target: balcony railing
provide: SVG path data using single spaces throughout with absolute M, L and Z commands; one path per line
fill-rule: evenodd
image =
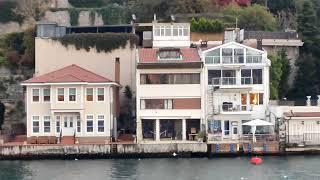
M 234 56 L 222 56 L 222 64 L 241 64 L 245 63 L 245 56 L 243 55 L 236 55 Z M 246 58 L 246 63 L 251 63 L 249 64 L 258 63 L 262 63 L 262 56 L 260 55 L 247 55 Z M 221 57 L 219 56 L 206 56 L 205 59 L 205 64 L 220 64 L 221 62 Z
M 247 55 L 246 58 L 246 63 L 262 63 L 262 56 L 260 55 Z
M 241 77 L 241 83 L 242 85 L 247 84 L 253 84 L 253 81 L 251 77 Z
M 220 78 L 212 78 L 212 84 L 215 85 L 235 85 L 236 83 L 236 77 L 222 77 Z
M 226 104 L 222 104 L 224 105 L 220 105 L 219 108 L 221 111 L 222 112 L 234 112 L 247 111 L 251 111 L 251 106 L 244 105 L 240 105 Z
M 206 56 L 205 59 L 205 64 L 220 64 L 220 56 Z

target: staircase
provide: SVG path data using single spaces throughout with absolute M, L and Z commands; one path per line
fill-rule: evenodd
M 61 142 L 59 143 L 66 145 L 75 144 L 75 137 L 73 136 L 62 136 L 61 138 Z
M 214 88 L 216 88 L 212 86 L 208 88 L 207 93 L 207 104 L 208 102 L 207 106 L 208 110 L 207 108 L 208 114 L 207 112 L 207 117 L 212 117 L 217 114 L 219 114 L 219 109 L 215 108 L 214 103 L 214 90 L 215 92 Z

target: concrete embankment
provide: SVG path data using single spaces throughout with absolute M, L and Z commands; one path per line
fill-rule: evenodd
M 67 146 L 57 145 L 24 145 L 4 146 L 0 146 L 0 159 L 40 159 L 44 158 L 48 159 L 53 158 L 74 158 L 78 157 L 83 158 L 100 158 L 129 157 L 135 157 L 139 158 L 148 157 L 179 157 L 206 156 L 207 150 L 207 145 L 204 143 L 195 143 L 181 144 L 175 143 L 173 144 L 120 144 L 114 145 L 105 144 L 85 145 L 71 145 Z

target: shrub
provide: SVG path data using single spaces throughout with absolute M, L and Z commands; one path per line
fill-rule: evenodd
M 95 49 L 99 52 L 103 51 L 106 52 L 110 52 L 115 49 L 120 48 L 125 48 L 129 40 L 130 46 L 132 48 L 136 45 L 138 41 L 138 37 L 136 35 L 127 33 L 102 33 L 98 34 L 94 33 L 81 33 L 79 34 L 69 34 L 59 38 L 53 38 L 53 40 L 57 40 L 59 41 L 66 47 L 69 45 L 74 45 L 78 50 L 80 49 L 84 49 L 88 51 L 92 48 L 97 48 Z
M 23 19 L 21 16 L 16 15 L 13 11 L 16 7 L 17 6 L 16 2 L 10 1 L 5 1 L 1 2 L 0 0 L 0 8 L 1 6 L 0 15 L 0 23 L 5 23 L 11 21 L 16 21 L 20 23 L 24 20 Z
M 194 17 L 191 21 L 191 31 L 194 32 L 207 33 L 211 33 L 222 32 L 224 29 L 224 25 L 222 21 L 218 20 L 214 20 L 206 19 L 202 17 L 197 21 Z
M 70 24 L 73 26 L 77 26 L 79 22 L 79 15 L 81 11 L 81 10 L 74 8 L 69 8 L 68 10 L 70 18 Z

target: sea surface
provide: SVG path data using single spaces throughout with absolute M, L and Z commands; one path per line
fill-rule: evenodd
M 249 163 L 250 157 L 214 158 L 210 159 L 206 158 L 200 158 L 180 159 L 176 158 L 160 159 L 116 159 L 94 160 L 45 160 L 23 161 L 0 161 L 0 180 L 20 180 L 24 179 L 41 180 L 134 180 L 320 180 L 320 156 L 293 156 L 279 157 L 275 156 L 273 157 L 263 157 L 263 164 L 256 166 Z

